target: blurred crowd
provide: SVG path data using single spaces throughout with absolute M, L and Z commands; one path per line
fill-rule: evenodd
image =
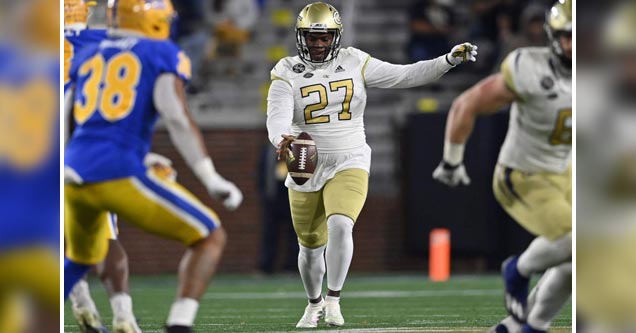
M 524 46 L 545 46 L 547 41 L 543 26 L 547 7 L 551 6 L 553 1 L 537 0 L 476 0 L 468 2 L 456 0 L 419 0 L 409 10 L 409 21 L 410 39 L 406 50 L 411 62 L 433 58 L 447 51 L 454 43 L 463 39 L 472 41 L 480 47 L 480 59 L 477 65 L 480 70 L 487 72 L 500 63 L 504 56 L 516 48 Z

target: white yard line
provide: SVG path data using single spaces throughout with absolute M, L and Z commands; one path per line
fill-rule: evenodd
M 430 297 L 455 296 L 464 297 L 487 296 L 497 296 L 502 295 L 502 290 L 498 289 L 467 289 L 465 290 L 431 290 L 409 291 L 350 291 L 346 293 L 346 298 L 407 298 Z M 203 299 L 289 299 L 304 298 L 307 296 L 302 292 L 265 292 L 261 293 L 245 292 L 210 292 L 205 295 Z

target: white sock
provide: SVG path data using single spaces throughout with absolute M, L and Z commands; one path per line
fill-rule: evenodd
M 326 296 L 325 301 L 325 302 L 332 303 L 339 303 L 340 297 L 330 296 Z
M 351 218 L 343 215 L 332 215 L 327 219 L 328 233 L 328 240 L 326 252 L 326 262 L 328 286 L 329 290 L 336 291 L 342 290 L 349 268 L 353 254 L 354 247 L 352 234 L 354 222 Z
M 113 314 L 113 320 L 116 321 L 122 320 L 129 321 L 134 321 L 135 319 L 132 308 L 132 301 L 131 296 L 126 293 L 123 292 L 114 294 L 110 299 L 110 302 Z
M 71 291 L 69 297 L 72 303 L 73 308 L 82 308 L 87 309 L 94 313 L 98 313 L 95 303 L 91 297 L 88 284 L 86 280 L 81 279 L 74 287 Z
M 537 237 L 520 256 L 517 265 L 518 271 L 524 276 L 529 277 L 531 274 L 541 272 L 549 268 L 560 264 L 570 260 L 572 255 L 572 240 L 571 233 L 568 234 L 556 240 L 550 241 L 543 237 Z
M 532 327 L 537 329 L 546 330 L 550 327 L 553 320 L 571 295 L 572 267 L 572 263 L 565 263 L 555 267 L 551 268 L 547 271 L 532 291 L 536 291 L 536 296 L 528 313 L 527 322 Z
M 175 326 L 175 325 L 192 327 L 196 316 L 199 304 L 197 300 L 190 298 L 179 298 L 172 304 L 166 324 L 168 326 Z
M 324 256 L 325 245 L 315 249 L 310 249 L 299 244 L 299 248 L 298 265 L 300 273 L 308 299 L 315 299 L 321 296 L 323 278 L 326 270 Z

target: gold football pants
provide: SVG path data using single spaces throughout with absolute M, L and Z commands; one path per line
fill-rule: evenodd
M 550 173 L 526 173 L 500 165 L 496 166 L 493 182 L 494 195 L 506 212 L 528 231 L 536 236 L 542 236 L 550 240 L 555 240 L 570 232 L 572 228 L 572 202 L 571 169 L 562 174 Z
M 346 216 L 356 221 L 363 207 L 367 196 L 369 174 L 363 169 L 347 169 L 337 173 L 332 179 L 328 180 L 321 190 L 314 192 L 301 192 L 289 189 L 289 196 L 293 225 L 301 245 L 308 248 L 317 248 L 327 243 L 327 218 L 332 215 L 337 214 Z

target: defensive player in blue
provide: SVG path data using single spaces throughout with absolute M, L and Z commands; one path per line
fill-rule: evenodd
M 166 324 L 168 333 L 191 332 L 199 301 L 221 257 L 226 237 L 217 215 L 185 189 L 174 182 L 160 177 L 143 163 L 144 156 L 149 152 L 154 125 L 161 114 L 164 119 L 174 144 L 213 198 L 221 199 L 227 209 L 236 209 L 242 201 L 242 194 L 236 186 L 217 173 L 204 145 L 200 131 L 190 116 L 185 99 L 184 87 L 190 76 L 189 59 L 177 46 L 167 40 L 174 11 L 170 0 L 111 0 L 108 4 L 108 38 L 100 43 L 85 47 L 73 59 L 69 73 L 70 87 L 66 95 L 67 114 L 73 114 L 77 126 L 67 146 L 65 156 L 65 235 L 67 244 L 65 266 L 65 296 L 90 266 L 103 260 L 107 251 L 108 224 L 104 222 L 109 211 L 115 213 L 124 220 L 158 236 L 179 241 L 189 247 L 179 267 L 179 285 L 176 299 L 171 308 Z M 128 327 L 114 327 L 115 332 L 132 332 Z
M 142 333 L 137 326 L 132 309 L 132 301 L 129 290 L 128 275 L 128 260 L 126 252 L 118 239 L 117 226 L 117 215 L 108 213 L 108 221 L 110 225 L 108 255 L 104 261 L 96 265 L 96 272 L 107 291 L 113 314 L 113 323 L 125 321 L 133 328 L 135 333 Z M 80 50 L 89 45 L 101 42 L 108 36 L 105 29 L 89 29 L 88 25 L 89 9 L 97 4 L 93 1 L 81 0 L 64 0 L 64 88 L 66 93 L 70 85 L 69 75 L 72 59 Z M 102 323 L 100 314 L 90 294 L 89 286 L 86 280 L 82 279 L 73 288 L 69 297 L 72 304 L 72 311 L 79 324 L 80 332 L 85 333 L 93 333 L 108 332 Z M 71 120 L 67 124 L 67 133 L 71 132 L 75 124 Z
M 0 217 L 0 314 L 0 332 L 59 332 L 59 254 L 60 191 L 59 176 L 60 172 L 59 117 L 59 19 L 58 12 L 59 2 L 54 0 L 27 0 L 9 4 L 3 2 L 0 8 L 2 26 L 0 40 Z M 29 300 L 25 308 L 17 301 L 23 297 Z

